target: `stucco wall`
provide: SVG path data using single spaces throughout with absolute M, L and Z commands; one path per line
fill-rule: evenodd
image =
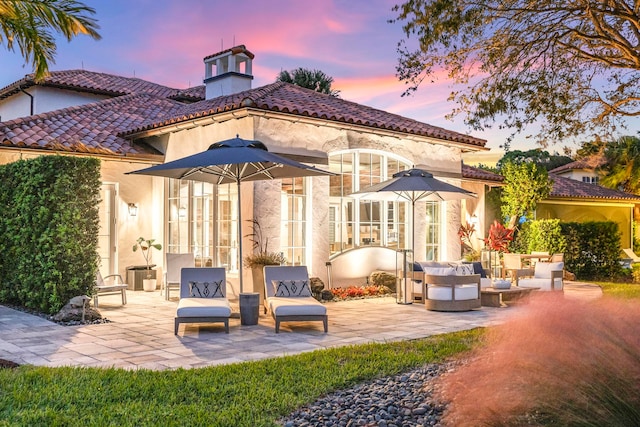
M 108 98 L 107 96 L 77 92 L 68 90 L 47 87 L 33 86 L 25 90 L 33 96 L 34 114 L 38 114 L 78 105 L 82 105 L 104 99 Z M 0 121 L 6 121 L 30 115 L 30 108 L 31 101 L 30 97 L 22 92 L 19 92 L 6 99 L 0 101 Z

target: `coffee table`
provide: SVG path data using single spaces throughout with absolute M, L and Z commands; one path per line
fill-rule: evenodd
M 506 302 L 514 302 L 526 297 L 534 290 L 538 289 L 540 288 L 524 288 L 513 286 L 507 289 L 498 289 L 489 287 L 481 289 L 481 305 L 491 307 L 506 307 Z

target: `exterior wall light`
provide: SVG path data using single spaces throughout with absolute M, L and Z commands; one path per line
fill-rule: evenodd
M 129 203 L 128 206 L 128 212 L 130 216 L 137 216 L 138 210 L 138 206 L 134 203 Z

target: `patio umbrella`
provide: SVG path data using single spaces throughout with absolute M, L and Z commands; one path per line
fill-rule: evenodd
M 388 201 L 409 201 L 412 205 L 412 230 L 415 218 L 415 203 L 418 201 L 446 201 L 477 197 L 476 194 L 453 185 L 434 178 L 432 174 L 420 169 L 414 168 L 408 170 L 395 173 L 392 178 L 386 181 L 364 188 L 357 192 L 351 194 L 351 196 L 362 199 Z M 415 247 L 415 233 L 412 233 L 412 251 Z
M 243 292 L 242 260 L 241 199 L 240 182 L 310 176 L 333 175 L 333 173 L 321 170 L 270 152 L 262 142 L 253 140 L 246 140 L 236 136 L 236 138 L 214 143 L 206 151 L 162 164 L 129 173 L 199 181 L 217 184 L 236 183 L 238 187 L 238 225 L 240 268 L 240 291 Z

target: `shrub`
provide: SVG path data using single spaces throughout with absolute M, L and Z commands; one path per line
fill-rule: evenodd
M 71 297 L 92 293 L 98 261 L 97 245 L 98 233 L 98 208 L 100 181 L 99 159 L 64 156 L 43 156 L 30 160 L 23 160 L 0 167 L 0 181 L 11 185 L 4 185 L 0 190 L 0 205 L 2 209 L 0 220 L 0 301 L 12 303 L 48 313 L 56 313 Z
M 503 325 L 487 331 L 485 344 L 477 349 L 468 363 L 463 364 L 453 373 L 442 378 L 442 399 L 451 402 L 443 418 L 447 425 L 507 425 L 511 426 L 526 425 L 620 426 L 639 425 L 640 414 L 640 313 L 637 309 L 637 302 L 627 302 L 609 298 L 589 303 L 566 299 L 561 296 L 546 294 L 533 299 L 522 314 Z
M 566 250 L 566 241 L 563 236 L 560 224 L 560 220 L 556 219 L 550 219 L 548 220 L 540 220 L 532 221 L 529 227 L 527 235 L 528 236 L 527 251 L 529 253 L 533 251 L 547 251 L 552 254 L 555 253 L 564 253 Z
M 584 223 L 570 222 L 559 223 L 566 241 L 565 262 L 568 269 L 580 279 L 597 279 L 618 277 L 621 273 L 622 267 L 620 263 L 620 249 L 621 235 L 617 223 L 610 221 L 599 222 L 593 221 Z

